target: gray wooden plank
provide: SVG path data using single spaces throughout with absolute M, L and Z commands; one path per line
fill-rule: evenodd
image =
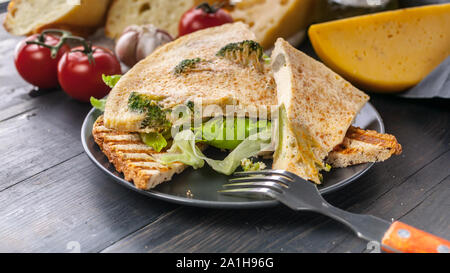
M 350 231 L 340 224 L 320 216 L 308 213 L 294 213 L 281 208 L 267 210 L 243 211 L 198 210 L 187 208 L 181 208 L 172 214 L 151 224 L 105 249 L 104 252 L 229 252 L 318 252 L 335 251 L 343 252 L 350 251 L 359 252 L 365 249 L 366 243 L 354 237 Z M 326 197 L 330 202 L 338 207 L 359 213 L 369 213 L 387 219 L 400 217 L 425 198 L 420 189 L 431 189 L 447 175 L 449 170 L 444 167 L 448 164 L 450 132 L 448 126 L 450 120 L 448 113 L 438 105 L 432 109 L 430 105 L 395 99 L 379 99 L 376 95 L 374 101 L 382 114 L 389 117 L 386 121 L 387 130 L 397 136 L 404 149 L 403 155 L 378 164 L 359 180 L 341 191 Z M 448 213 L 447 207 L 437 205 L 436 213 Z M 408 205 L 399 206 L 398 204 L 407 201 Z M 415 114 L 414 119 L 410 118 L 411 112 Z M 420 179 L 421 183 L 417 183 L 416 179 Z M 265 226 L 271 227 L 266 230 Z
M 450 238 L 450 203 L 449 199 L 450 193 L 450 176 L 449 176 L 443 180 L 431 190 L 427 193 L 427 197 L 406 214 L 400 218 L 400 220 L 416 227 L 434 234 L 442 236 L 448 239 Z M 442 210 L 443 206 L 446 210 Z
M 0 159 L 3 163 L 0 169 L 0 190 L 15 184 L 33 175 L 82 153 L 81 143 L 79 135 L 82 119 L 90 107 L 86 104 L 81 104 L 72 100 L 62 91 L 47 93 L 43 96 L 33 98 L 28 94 L 33 87 L 21 79 L 15 69 L 13 55 L 15 46 L 24 37 L 17 37 L 7 34 L 4 29 L 0 27 L 0 83 L 0 141 Z M 1 14 L 0 21 L 5 15 Z
M 285 245 L 276 249 L 271 245 L 273 238 L 283 238 L 293 233 L 307 235 L 310 229 L 323 223 L 324 218 L 308 213 L 300 214 L 283 207 L 250 211 L 246 210 L 213 210 L 182 207 L 163 217 L 135 233 L 105 249 L 103 252 L 232 252 L 275 252 L 292 251 Z M 309 251 L 317 251 L 319 245 L 314 245 Z
M 176 206 L 140 195 L 117 184 L 105 175 L 93 165 L 85 154 L 80 154 L 72 159 L 0 192 L 0 252 L 68 252 L 67 244 L 71 242 L 78 242 L 81 248 L 81 252 L 95 252 L 103 249 L 123 237 L 153 221 L 161 215 L 177 207 Z
M 15 184 L 33 175 L 71 158 L 83 152 L 80 136 L 80 130 L 83 118 L 90 109 L 89 105 L 82 104 L 74 101 L 61 92 L 56 92 L 36 101 L 39 102 L 38 108 L 32 110 L 16 116 L 0 123 L 0 159 L 3 163 L 0 169 L 0 190 Z
M 375 214 L 387 220 L 399 220 L 404 221 L 408 224 L 415 225 L 419 228 L 423 228 L 429 232 L 445 238 L 450 238 L 450 226 L 442 221 L 432 221 L 437 217 L 450 217 L 450 211 L 447 204 L 434 199 L 430 197 L 438 190 L 442 190 L 442 185 L 450 175 L 450 170 L 447 165 L 450 160 L 450 151 L 447 152 L 420 170 L 415 174 L 399 185 L 395 187 L 387 193 L 382 195 L 365 210 L 370 214 Z M 356 252 L 360 252 L 366 249 L 366 243 L 347 235 L 343 242 L 330 251 L 337 252 L 347 251 Z M 404 218 L 404 216 L 416 210 L 418 206 L 426 200 L 428 200 L 427 203 L 432 203 L 433 210 L 428 211 L 415 221 L 409 222 L 409 218 Z
M 104 252 L 217 252 L 324 252 L 328 251 L 339 252 L 360 252 L 366 249 L 367 243 L 357 238 L 345 227 L 341 224 L 310 213 L 292 212 L 284 208 L 277 208 L 268 210 L 244 211 L 237 211 L 197 210 L 189 208 L 181 208 L 105 249 Z M 408 179 L 400 185 L 379 198 L 374 204 L 364 208 L 359 207 L 355 210 L 353 206 L 351 210 L 382 216 L 386 219 L 393 218 L 397 219 L 413 210 L 426 199 L 433 209 L 426 212 L 420 220 L 429 224 L 425 226 L 428 231 L 444 237 L 450 237 L 450 230 L 447 223 L 449 216 L 447 204 L 428 198 L 437 186 L 441 184 L 444 178 L 450 176 L 450 169 L 433 176 L 435 169 L 445 169 L 450 159 L 449 151 Z M 437 217 L 444 217 L 442 221 L 428 221 Z M 408 224 L 417 224 L 406 220 Z
M 367 243 L 357 238 L 346 228 L 338 223 L 310 213 L 296 212 L 281 207 L 267 210 L 244 211 L 199 210 L 192 208 L 180 208 L 107 248 L 102 252 L 324 252 L 328 251 L 341 252 L 359 252 L 366 249 Z M 393 212 L 389 211 L 389 216 L 401 215 L 407 213 L 425 200 L 430 202 L 433 209 L 422 215 L 421 222 L 426 217 L 428 223 L 433 223 L 421 228 L 445 237 L 450 237 L 448 222 L 448 210 L 443 210 L 442 203 L 438 200 L 430 199 L 425 193 L 441 182 L 436 182 L 435 184 L 423 183 L 415 194 L 416 200 L 408 199 L 408 204 L 399 205 L 395 202 L 391 203 L 388 196 L 380 200 L 380 204 L 391 204 Z M 404 185 L 395 191 L 401 192 L 410 187 L 409 183 L 415 183 L 414 179 Z M 420 176 L 428 176 L 427 172 L 437 166 L 432 165 L 422 172 Z M 440 167 L 449 158 L 443 157 L 436 164 Z M 443 221 L 429 221 L 439 216 L 444 217 Z M 368 207 L 367 213 L 376 210 Z M 413 225 L 417 222 L 405 221 Z M 439 181 L 438 177 L 433 181 Z
M 8 0 L 4 1 L 6 0 L 2 1 L 2 3 L 0 3 L 0 12 L 3 12 L 7 10 L 7 6 L 9 3 L 9 1 Z
M 341 191 L 336 200 L 337 203 L 346 204 L 352 204 L 353 209 L 358 213 L 359 207 L 364 208 L 377 201 L 379 197 L 387 193 L 392 189 L 402 183 L 432 161 L 442 155 L 450 149 L 450 110 L 447 104 L 435 103 L 431 101 L 426 101 L 406 100 L 397 98 L 371 94 L 372 98 L 371 100 L 380 113 L 384 120 L 386 127 L 386 131 L 396 136 L 403 148 L 403 153 L 399 156 L 395 156 L 383 163 L 377 163 L 375 168 L 372 169 L 361 179 L 349 186 L 347 190 Z M 440 173 L 444 170 L 437 169 L 436 172 Z M 376 216 L 384 216 L 381 214 Z
M 409 210 L 402 216 L 394 220 L 398 220 L 410 225 L 446 239 L 450 238 L 450 212 L 450 203 L 449 205 L 448 200 L 450 185 L 450 177 L 446 178 L 424 193 L 422 198 Z M 373 249 L 368 249 L 366 243 L 348 236 L 344 239 L 342 244 L 338 244 L 335 248 L 331 249 L 330 252 L 369 252 Z
M 25 102 L 29 100 L 28 93 L 33 87 L 20 78 L 16 70 L 14 64 L 14 49 L 20 40 L 24 39 L 24 37 L 17 36 L 13 36 L 7 33 L 1 25 L 0 30 L 0 60 L 1 58 L 0 67 L 0 109 L 3 110 L 12 106 Z M 5 14 L 0 14 L 0 21 L 3 22 Z M 0 114 L 0 120 L 2 120 L 1 116 Z

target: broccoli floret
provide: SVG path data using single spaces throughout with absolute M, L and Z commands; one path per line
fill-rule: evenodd
M 137 92 L 132 92 L 130 95 L 128 102 L 128 105 L 131 110 L 136 111 L 141 113 L 146 111 L 148 107 L 155 104 L 154 100 L 152 100 L 145 95 L 136 93 Z
M 158 104 L 156 99 L 144 94 L 139 94 L 135 92 L 132 92 L 129 98 L 128 105 L 131 110 L 141 113 L 145 113 L 145 117 L 141 124 L 141 129 L 149 127 L 155 127 L 159 128 L 164 127 L 170 127 L 171 123 L 166 119 L 167 110 L 162 109 Z
M 267 167 L 265 163 L 261 162 L 255 162 L 255 163 L 250 159 L 246 158 L 248 159 L 245 159 L 241 160 L 241 166 L 244 172 L 255 171 L 263 170 Z
M 322 170 L 326 172 L 330 172 L 332 167 L 330 166 L 332 165 L 326 164 L 324 165 L 326 166 L 321 167 L 321 171 Z M 323 182 L 323 174 L 319 173 L 318 174 L 318 175 L 320 182 Z
M 150 106 L 146 112 L 146 116 L 144 120 L 142 121 L 141 125 L 141 129 L 150 127 L 151 128 L 155 127 L 159 128 L 164 127 L 170 127 L 171 123 L 167 120 L 166 115 L 166 111 L 162 110 L 160 106 L 156 105 L 152 105 L 154 106 Z
M 261 69 L 264 54 L 264 50 L 262 46 L 258 43 L 254 41 L 250 40 L 246 40 L 241 42 L 228 44 L 222 48 L 217 52 L 216 56 L 225 58 L 243 65 L 247 65 L 251 64 L 255 66 L 256 68 Z
M 190 112 L 194 112 L 194 109 L 195 105 L 193 101 L 188 101 L 186 104 L 186 106 L 192 111 Z
M 186 72 L 190 69 L 194 68 L 196 64 L 201 62 L 202 60 L 199 58 L 196 58 L 192 59 L 186 59 L 182 61 L 174 68 L 173 72 L 175 75 L 179 75 Z

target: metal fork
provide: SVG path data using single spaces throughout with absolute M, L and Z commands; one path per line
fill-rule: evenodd
M 446 240 L 407 225 L 398 221 L 393 223 L 370 215 L 364 215 L 352 213 L 345 211 L 333 206 L 323 199 L 315 184 L 305 180 L 294 174 L 283 170 L 264 170 L 253 172 L 238 172 L 233 175 L 240 178 L 229 179 L 232 184 L 224 184 L 225 189 L 220 191 L 223 194 L 262 194 L 273 198 L 284 204 L 293 210 L 302 211 L 313 211 L 330 217 L 344 224 L 353 230 L 357 236 L 365 240 L 377 243 L 385 252 L 422 252 L 449 253 L 450 249 L 450 242 Z

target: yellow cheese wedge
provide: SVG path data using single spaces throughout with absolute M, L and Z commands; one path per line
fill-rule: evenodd
M 325 64 L 358 86 L 369 90 L 381 92 L 396 92 L 404 90 L 415 85 L 420 81 L 450 55 L 450 4 L 443 4 L 391 11 L 339 20 L 320 24 L 312 25 L 309 30 L 309 37 L 316 52 Z

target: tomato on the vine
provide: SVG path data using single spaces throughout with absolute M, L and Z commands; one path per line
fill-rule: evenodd
M 93 46 L 92 48 L 80 47 L 76 47 L 71 51 L 64 54 L 59 63 L 58 68 L 58 76 L 59 82 L 63 90 L 73 98 L 85 102 L 89 102 L 91 96 L 100 99 L 107 95 L 111 89 L 102 81 L 102 75 L 114 75 L 122 73 L 120 64 L 113 52 L 108 49 L 101 47 Z
M 181 36 L 194 32 L 198 30 L 222 25 L 228 23 L 232 23 L 233 20 L 230 14 L 224 9 L 219 7 L 211 6 L 207 3 L 203 3 L 196 7 L 190 9 L 182 15 L 179 24 L 179 36 Z
M 58 62 L 64 53 L 68 52 L 70 48 L 67 44 L 60 47 L 57 55 L 52 58 L 51 49 L 41 45 L 35 44 L 26 44 L 29 42 L 39 41 L 50 46 L 56 46 L 60 41 L 59 37 L 51 35 L 42 35 L 36 34 L 26 38 L 17 45 L 14 58 L 16 69 L 23 79 L 33 85 L 43 89 L 54 88 L 58 86 L 57 68 Z M 41 36 L 42 40 L 39 40 Z

